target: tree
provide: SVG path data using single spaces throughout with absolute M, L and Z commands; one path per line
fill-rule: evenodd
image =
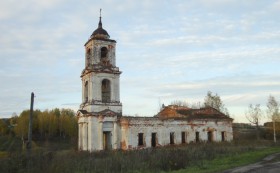
M 74 122 L 71 120 L 74 120 L 76 124 L 75 115 L 75 114 L 73 110 L 69 109 L 61 109 L 60 113 L 59 122 L 59 129 L 60 137 L 61 137 L 65 138 L 66 136 L 67 135 L 71 137 L 71 134 L 75 134 L 70 132 L 71 131 L 74 126 L 75 129 L 76 125 L 73 126 L 72 122 Z
M 279 121 L 279 104 L 276 100 L 271 94 L 268 98 L 267 107 L 267 114 L 268 118 L 272 121 L 273 125 L 273 131 L 274 141 L 276 144 L 276 139 L 275 122 L 278 121 Z
M 26 111 L 23 111 L 17 119 L 16 125 L 15 128 L 15 134 L 23 140 L 27 138 L 28 130 L 29 114 L 29 110 L 24 110 Z
M 50 122 L 49 122 L 48 118 L 49 120 L 49 114 L 48 110 L 45 110 L 45 111 L 41 113 L 38 117 L 38 128 L 41 138 L 47 138 L 49 135 L 48 127 Z
M 199 102 L 188 103 L 187 101 L 177 100 L 175 100 L 173 101 L 169 104 L 174 105 L 180 106 L 187 107 L 195 109 L 197 109 L 201 108 L 201 103 Z
M 16 124 L 14 130 L 16 135 L 22 138 L 22 140 L 26 139 L 28 134 L 29 122 L 29 115 L 30 111 L 29 110 L 25 110 L 20 114 L 21 115 L 14 120 L 16 120 Z M 41 111 L 39 110 L 35 110 L 33 113 L 33 117 L 32 130 L 34 134 L 38 131 L 38 117 L 41 113 Z
M 50 140 L 57 138 L 55 137 L 68 138 L 75 139 L 77 135 L 78 131 L 77 117 L 76 119 L 74 110 L 68 109 L 60 109 L 56 108 L 52 110 L 44 110 L 46 111 L 42 112 L 39 110 L 35 110 L 33 113 L 33 126 L 32 124 L 34 137 L 40 137 L 41 139 Z M 10 122 L 15 125 L 14 126 L 15 134 L 23 139 L 23 140 L 26 139 L 28 131 L 29 115 L 29 110 L 26 110 L 21 113 L 19 117 L 15 116 Z
M 191 108 L 196 109 L 200 109 L 201 107 L 201 103 L 199 102 L 194 102 L 191 104 Z
M 226 115 L 229 116 L 229 113 L 227 109 L 223 103 L 220 97 L 216 92 L 215 96 L 211 91 L 208 91 L 206 96 L 204 100 L 204 106 L 207 107 L 211 107 L 216 109 L 221 112 L 222 112 Z
M 245 115 L 248 121 L 256 126 L 256 136 L 258 140 L 259 138 L 259 124 L 260 120 L 262 117 L 262 111 L 260 107 L 260 104 L 252 105 L 251 103 L 248 108 L 247 112 L 245 112 Z
M 12 124 L 12 126 L 16 125 L 18 117 L 19 116 L 15 113 L 13 113 L 11 117 L 9 122 L 11 126 Z
M 4 119 L 0 119 L 0 135 L 4 135 L 8 134 L 9 128 L 7 123 Z
M 175 100 L 171 102 L 171 105 L 175 105 L 180 106 L 189 107 L 189 104 L 185 101 L 179 100 Z

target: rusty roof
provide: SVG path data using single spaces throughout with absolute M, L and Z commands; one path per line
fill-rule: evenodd
M 223 113 L 214 108 L 210 107 L 201 108 L 197 109 L 189 108 L 189 107 L 173 105 L 168 105 L 170 106 L 166 106 L 154 117 L 157 117 L 167 119 L 171 118 L 174 119 L 219 119 L 234 120 L 230 118 Z

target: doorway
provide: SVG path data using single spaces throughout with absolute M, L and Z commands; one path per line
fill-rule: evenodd
M 112 136 L 110 131 L 104 131 L 103 134 L 103 148 L 104 150 L 108 150 L 112 149 L 112 145 L 111 136 Z
M 208 142 L 212 142 L 213 140 L 213 135 L 212 131 L 208 131 L 207 134 L 208 138 Z

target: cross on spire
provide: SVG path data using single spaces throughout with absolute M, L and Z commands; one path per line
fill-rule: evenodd
M 102 9 L 100 7 L 100 18 L 98 26 L 98 28 L 102 28 L 101 13 Z

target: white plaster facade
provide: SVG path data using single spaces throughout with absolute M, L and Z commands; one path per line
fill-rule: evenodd
M 223 121 L 218 122 L 206 120 L 190 120 L 184 119 L 186 120 L 163 119 L 151 117 L 150 118 L 144 117 L 125 117 L 121 119 L 121 144 L 122 144 L 121 148 L 125 150 L 128 149 L 134 149 L 141 148 L 152 147 L 152 133 L 156 134 L 156 146 L 161 146 L 187 144 L 187 143 L 196 142 L 196 132 L 200 133 L 199 134 L 199 142 L 204 142 L 208 141 L 208 132 L 212 133 L 211 142 L 232 141 L 232 133 L 231 122 Z M 143 141 L 143 145 L 139 145 L 139 133 L 142 133 L 144 137 Z M 174 142 L 175 143 L 171 144 L 170 139 L 170 135 L 172 132 L 174 135 Z M 185 137 L 183 142 L 182 138 L 182 132 L 184 132 Z M 222 139 L 222 132 L 224 132 L 224 139 Z
M 80 109 L 77 113 L 78 118 L 79 130 L 78 146 L 80 150 L 91 151 L 110 149 L 121 149 L 125 150 L 142 148 L 184 144 L 195 142 L 209 141 L 213 142 L 230 141 L 233 139 L 232 128 L 232 119 L 227 117 L 222 113 L 212 108 L 191 109 L 186 107 L 172 106 L 165 107 L 155 117 L 122 117 L 122 105 L 120 101 L 120 75 L 121 73 L 116 65 L 116 41 L 109 39 L 109 34 L 102 27 L 101 19 L 100 17 L 99 25 L 85 45 L 85 68 L 81 74 L 82 84 L 82 102 Z
M 79 120 L 79 148 L 82 150 L 86 150 L 91 151 L 109 149 L 121 149 L 125 150 L 152 147 L 157 147 L 171 145 L 177 145 L 200 142 L 213 142 L 232 141 L 233 139 L 232 124 L 232 119 L 215 114 L 216 118 L 207 118 L 208 115 L 196 118 L 185 116 L 187 117 L 182 118 L 175 115 L 167 118 L 159 113 L 158 116 L 152 117 L 129 117 L 115 116 L 113 111 L 108 110 L 102 113 L 93 115 L 89 113 L 82 113 L 82 111 L 78 112 Z M 110 143 L 106 146 L 104 137 L 106 131 L 110 132 Z M 139 134 L 143 135 L 142 143 L 139 143 Z M 171 140 L 171 133 L 174 137 L 172 144 Z M 153 134 L 155 134 L 154 145 L 153 144 Z M 210 110 L 214 108 L 206 108 Z M 171 107 L 169 106 L 165 108 Z

